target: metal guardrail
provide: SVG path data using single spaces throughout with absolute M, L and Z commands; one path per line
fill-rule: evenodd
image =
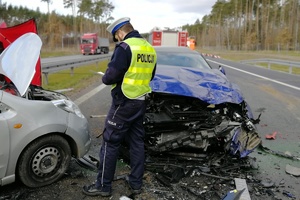
M 74 72 L 74 68 L 77 67 L 94 63 L 97 63 L 111 58 L 111 55 L 109 54 L 105 55 L 99 56 L 89 56 L 74 58 L 67 60 L 54 61 L 43 63 L 41 65 L 42 73 L 44 74 L 45 78 L 46 84 L 48 84 L 48 74 L 68 69 L 72 70 L 71 71 L 70 73 L 73 74 Z
M 257 63 L 267 63 L 268 65 L 268 69 L 271 69 L 271 64 L 273 64 L 285 66 L 289 67 L 289 74 L 292 74 L 294 66 L 296 68 L 300 68 L 300 62 L 295 61 L 291 61 L 275 59 L 271 59 L 263 58 L 264 59 L 260 59 L 244 60 L 240 61 L 240 62 L 245 64 L 252 63 L 256 64 Z

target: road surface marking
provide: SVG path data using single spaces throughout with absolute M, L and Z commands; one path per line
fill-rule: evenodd
M 97 93 L 99 92 L 107 86 L 104 84 L 102 84 L 99 86 L 87 93 L 82 96 L 74 101 L 76 105 L 80 106 L 79 105 L 87 100 L 93 96 Z
M 259 75 L 243 70 L 237 68 L 224 64 L 210 60 L 209 61 L 220 65 L 223 66 L 239 71 L 244 73 L 258 77 L 272 82 L 288 87 L 292 88 L 293 89 L 299 90 L 300 92 L 300 88 L 289 84 L 285 83 L 275 80 Z

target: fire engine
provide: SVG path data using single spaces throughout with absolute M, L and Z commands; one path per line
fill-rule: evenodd
M 186 46 L 187 44 L 188 32 L 186 31 L 182 31 L 164 30 L 155 30 L 150 33 L 148 41 L 151 44 L 154 46 Z

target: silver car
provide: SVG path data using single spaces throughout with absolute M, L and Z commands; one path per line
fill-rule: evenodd
M 13 89 L 4 88 L 0 89 L 0 125 L 1 129 L 0 136 L 0 185 L 5 185 L 14 182 L 17 178 L 27 186 L 32 187 L 38 187 L 50 184 L 60 179 L 64 174 L 69 165 L 72 156 L 75 158 L 81 158 L 88 152 L 91 142 L 87 120 L 76 105 L 67 97 L 62 94 L 51 91 L 47 91 L 40 87 L 31 87 L 30 83 L 35 71 L 35 66 L 39 56 L 40 50 L 42 44 L 40 38 L 34 33 L 28 33 L 21 36 L 2 52 L 0 56 L 0 73 L 9 78 L 14 83 L 10 85 Z M 16 93 L 10 92 L 16 88 Z

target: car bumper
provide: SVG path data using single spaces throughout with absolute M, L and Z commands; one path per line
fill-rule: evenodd
M 88 123 L 86 118 L 81 118 L 73 114 L 70 114 L 69 121 L 69 125 L 66 131 L 66 134 L 70 136 L 74 141 L 77 147 L 74 153 L 74 154 L 76 158 L 80 158 L 84 156 L 89 150 L 91 145 L 91 140 L 89 128 Z

